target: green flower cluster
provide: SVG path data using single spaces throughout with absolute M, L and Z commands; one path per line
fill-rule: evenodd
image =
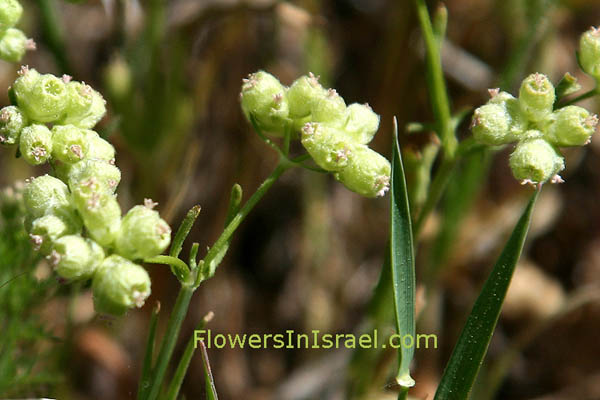
M 113 146 L 92 129 L 106 112 L 105 101 L 100 94 L 84 83 L 73 81 L 68 77 L 58 78 L 49 74 L 43 75 L 25 66 L 10 90 L 14 104 L 0 110 L 0 142 L 5 145 L 18 145 L 21 156 L 32 165 L 50 162 L 55 176 L 45 175 L 29 180 L 23 194 L 26 210 L 25 227 L 36 249 L 46 256 L 60 277 L 68 281 L 91 279 L 96 311 L 118 315 L 125 313 L 129 308 L 142 305 L 150 293 L 150 278 L 143 267 L 133 262 L 158 255 L 166 249 L 171 240 L 171 229 L 153 208 L 157 205 L 147 198 L 144 205 L 133 207 L 123 218 L 115 193 L 122 172 L 115 166 L 115 151 Z
M 347 106 L 343 98 L 333 89 L 325 89 L 313 74 L 300 77 L 289 87 L 283 86 L 275 76 L 260 70 L 244 80 L 240 96 L 242 109 L 248 120 L 253 117 L 260 129 L 274 137 L 283 137 L 287 131 L 296 135 L 299 130 L 301 143 L 318 166 L 329 172 L 349 189 L 366 197 L 383 196 L 388 189 L 391 167 L 387 159 L 368 147 L 368 143 L 372 140 L 379 126 L 379 117 L 368 105 L 354 104 Z
M 0 59 L 11 62 L 19 62 L 27 50 L 35 50 L 35 44 L 32 40 L 27 38 L 23 32 L 15 27 L 22 15 L 23 9 L 20 3 L 16 0 L 0 0 Z
M 484 144 L 493 146 L 517 142 L 516 146 L 510 157 L 510 166 L 515 177 L 523 183 L 540 184 L 550 180 L 554 183 L 563 181 L 558 174 L 564 167 L 564 160 L 558 149 L 559 147 L 580 146 L 588 144 L 598 122 L 597 116 L 589 113 L 586 109 L 576 106 L 567 106 L 554 111 L 553 107 L 556 99 L 554 86 L 544 74 L 534 73 L 526 78 L 521 85 L 518 98 L 497 89 L 490 90 L 491 98 L 488 103 L 476 109 L 474 113 L 471 126 L 474 138 Z

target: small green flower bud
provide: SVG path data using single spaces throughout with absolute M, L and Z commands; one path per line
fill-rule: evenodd
M 519 102 L 522 112 L 530 121 L 537 122 L 543 121 L 551 113 L 555 99 L 555 91 L 554 87 L 550 81 L 545 75 L 539 73 L 535 73 L 528 76 L 522 83 L 519 93 Z
M 303 76 L 294 81 L 288 90 L 286 95 L 289 106 L 289 113 L 290 117 L 295 119 L 302 118 L 309 116 L 311 112 L 313 104 L 321 98 L 326 96 L 327 92 L 318 81 L 318 77 L 316 77 L 311 73 L 307 76 Z
M 348 161 L 354 146 L 350 142 L 346 133 L 336 128 L 317 123 L 308 123 L 301 129 L 301 142 L 318 166 L 328 171 L 340 171 L 348 165 Z
M 27 213 L 34 218 L 38 218 L 44 215 L 51 213 L 59 209 L 72 209 L 69 190 L 66 184 L 60 180 L 49 175 L 43 175 L 33 179 L 26 184 L 23 193 L 23 197 Z
M 112 59 L 103 72 L 105 87 L 112 101 L 117 102 L 122 102 L 126 100 L 131 91 L 133 82 L 132 72 L 130 66 L 123 57 L 117 56 Z
M 368 197 L 384 196 L 389 187 L 391 168 L 389 161 L 384 157 L 378 153 L 372 150 L 367 145 L 355 145 L 352 155 L 347 166 L 341 171 L 334 174 L 335 178 L 342 183 L 349 189 L 361 195 Z
M 90 245 L 84 238 L 79 235 L 68 235 L 60 238 L 55 241 L 48 259 L 56 271 L 59 276 L 70 281 L 90 278 L 93 274 L 94 270 L 93 268 L 96 263 L 92 262 L 92 250 Z
M 55 241 L 59 238 L 68 234 L 72 234 L 76 233 L 69 226 L 65 221 L 56 215 L 49 214 L 36 219 L 31 223 L 31 227 L 29 230 L 29 235 L 35 250 L 39 251 L 45 255 L 49 254 Z
M 67 98 L 65 110 L 65 115 L 61 120 L 61 124 L 73 124 L 75 125 L 85 117 L 91 108 L 93 101 L 93 89 L 87 84 L 75 81 L 69 81 L 66 85 L 66 93 Z
M 29 118 L 35 121 L 47 123 L 57 121 L 63 114 L 67 101 L 67 92 L 65 82 L 61 79 L 50 74 L 40 75 L 32 87 L 24 87 L 29 90 L 23 92 L 14 87 L 18 104 Z M 20 78 L 25 78 L 31 71 Z M 23 83 L 25 84 L 30 81 L 26 79 Z
M 34 124 L 23 128 L 20 137 L 19 146 L 20 152 L 24 160 L 33 165 L 39 165 L 45 163 L 50 157 L 52 153 L 53 147 L 52 132 L 44 125 Z
M 549 143 L 542 139 L 538 138 L 524 141 L 518 144 L 510 157 L 509 163 L 515 178 L 522 181 L 522 183 L 543 183 L 554 177 L 559 172 L 564 168 L 564 159 Z
M 83 220 L 85 226 L 91 237 L 101 245 L 106 247 L 112 244 L 120 228 L 121 220 L 121 210 L 115 196 L 109 193 L 102 191 L 93 191 L 95 185 L 91 184 L 89 189 L 80 184 L 73 192 L 73 198 L 76 206 Z
M 580 46 L 579 50 L 578 59 L 583 71 L 595 78 L 596 80 L 600 80 L 600 29 L 593 27 L 581 35 L 579 46 Z
M 13 145 L 18 143 L 22 129 L 27 125 L 27 119 L 16 106 L 8 106 L 0 109 L 0 144 L 7 145 Z
M 115 192 L 121 178 L 121 172 L 117 167 L 105 161 L 96 159 L 86 159 L 71 166 L 68 176 L 68 185 L 73 192 L 77 191 L 89 193 L 97 193 L 104 192 L 112 194 Z
M 157 211 L 152 210 L 154 203 L 147 198 L 144 206 L 135 206 L 124 216 L 119 233 L 116 240 L 116 249 L 119 254 L 132 260 L 149 258 L 161 254 L 169 245 L 171 238 L 171 230 L 169 226 L 159 215 Z
M 355 103 L 348 106 L 346 110 L 346 125 L 344 130 L 353 138 L 356 143 L 363 144 L 368 144 L 373 138 L 379 127 L 380 117 L 371 108 L 368 104 L 359 104 Z
M 150 278 L 146 270 L 142 267 L 118 255 L 111 255 L 103 260 L 103 261 L 96 271 L 92 283 L 92 287 L 95 310 L 100 313 L 105 313 L 119 316 L 124 314 L 130 309 L 134 307 L 142 307 L 145 301 L 151 292 L 151 283 Z
M 311 119 L 315 122 L 327 123 L 341 128 L 346 122 L 346 105 L 343 98 L 333 89 L 329 89 L 326 95 L 317 100 L 312 104 L 311 115 L 312 115 Z
M 35 69 L 31 69 L 27 66 L 22 66 L 18 73 L 19 77 L 15 81 L 12 86 L 12 90 L 14 94 L 19 105 L 21 101 L 29 96 L 41 76 Z
M 275 136 L 283 136 L 289 112 L 288 101 L 286 97 L 286 88 L 272 75 L 263 71 L 259 71 L 244 79 L 240 96 L 242 111 L 249 121 L 251 113 L 262 130 Z
M 473 115 L 471 126 L 474 138 L 479 142 L 484 144 L 494 146 L 509 143 L 515 141 L 515 137 L 510 132 L 511 117 L 503 106 L 498 104 L 488 103 L 476 109 Z
M 91 159 L 102 160 L 114 164 L 115 156 L 115 150 L 113 146 L 109 142 L 104 139 L 100 137 L 98 133 L 92 130 L 87 129 L 84 131 L 86 139 L 88 143 L 88 149 L 87 158 Z
M 74 163 L 80 161 L 86 156 L 88 149 L 88 143 L 85 132 L 81 129 L 73 125 L 55 125 L 52 130 L 53 151 L 52 156 L 56 159 L 64 163 Z
M 16 0 L 0 0 L 0 31 L 3 31 L 16 25 L 20 19 L 22 15 L 23 9 L 20 3 Z
M 27 38 L 21 30 L 14 28 L 9 28 L 0 35 L 0 58 L 10 62 L 17 62 L 21 60 L 27 50 L 31 50 L 35 49 L 35 44 L 32 40 Z
M 547 130 L 547 139 L 556 146 L 564 147 L 571 146 L 581 146 L 587 144 L 595 131 L 598 123 L 598 117 L 589 113 L 586 109 L 576 106 L 568 106 L 558 110 L 552 114 L 551 122 Z
M 103 118 L 106 113 L 106 102 L 102 95 L 88 85 L 82 84 L 78 82 L 73 82 L 74 84 L 70 90 L 68 95 L 69 101 L 66 108 L 66 114 L 61 123 L 66 124 L 71 124 L 84 129 L 91 129 Z

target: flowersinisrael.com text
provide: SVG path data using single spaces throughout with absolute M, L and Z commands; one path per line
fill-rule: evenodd
M 377 328 L 371 332 L 359 334 L 345 333 L 322 333 L 318 330 L 313 330 L 309 333 L 298 333 L 293 330 L 287 330 L 283 333 L 254 334 L 224 333 L 214 333 L 210 330 L 194 330 L 194 344 L 196 348 L 202 340 L 207 348 L 221 349 L 226 347 L 233 348 L 268 349 L 266 348 L 281 349 L 320 349 L 357 348 L 372 349 L 389 347 L 396 349 L 401 347 L 410 348 L 430 348 L 437 349 L 437 334 L 419 334 L 415 336 L 394 334 L 387 336 L 380 337 Z

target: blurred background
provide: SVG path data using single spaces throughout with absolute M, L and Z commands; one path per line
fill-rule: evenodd
M 312 70 L 326 86 L 336 88 L 347 102 L 368 102 L 381 117 L 381 128 L 371 147 L 390 157 L 393 116 L 397 116 L 402 131 L 408 122 L 432 122 L 423 64 L 424 51 L 412 0 L 309 0 L 289 2 L 265 0 L 116 0 L 69 2 L 50 0 L 24 0 L 23 29 L 39 46 L 22 61 L 42 72 L 66 73 L 93 86 L 107 97 L 109 111 L 99 128 L 117 148 L 117 163 L 124 173 L 118 194 L 124 210 L 150 196 L 159 203 L 158 210 L 175 228 L 192 205 L 201 204 L 202 212 L 186 246 L 197 240 L 202 249 L 213 243 L 223 228 L 231 185 L 241 183 L 247 198 L 276 165 L 277 156 L 259 139 L 241 114 L 238 98 L 242 77 L 261 68 L 277 75 L 285 85 Z M 288 330 L 339 333 L 361 332 L 376 325 L 389 334 L 393 330 L 391 299 L 371 299 L 382 266 L 388 231 L 388 198 L 363 199 L 326 176 L 299 169 L 285 173 L 242 225 L 218 273 L 197 290 L 182 331 L 185 340 L 208 311 L 215 312 L 208 328 L 221 333 L 282 333 Z M 600 140 L 592 140 L 591 145 L 566 151 L 565 184 L 544 186 L 524 254 L 518 267 L 472 399 L 600 399 L 600 206 Z M 39 396 L 63 399 L 134 399 L 152 306 L 161 302 L 160 335 L 180 285 L 165 267 L 149 266 L 154 291 L 145 307 L 117 320 L 95 315 L 87 285 L 61 285 L 28 248 L 9 219 L 2 226 L 1 264 L 0 299 L 0 330 L 6 339 L 0 345 L 0 397 Z M 496 152 L 474 152 L 461 163 L 439 207 L 426 224 L 417 255 L 419 332 L 438 334 L 438 349 L 418 349 L 413 369 L 415 399 L 431 398 L 468 312 L 531 191 L 512 178 L 507 161 L 509 148 Z M 471 109 L 487 101 L 487 88 L 498 87 L 515 92 L 524 76 L 536 70 L 558 82 L 566 70 L 578 77 L 585 90 L 594 83 L 578 70 L 575 54 L 580 33 L 600 23 L 600 4 L 593 0 L 447 0 L 448 24 L 443 59 L 453 110 L 466 116 L 458 131 L 460 138 L 467 138 Z M 208 350 L 217 390 L 221 399 L 393 399 L 394 393 L 386 389 L 394 363 L 395 351 L 235 349 Z M 425 178 L 418 166 L 428 162 L 435 172 L 436 139 L 426 132 L 400 135 L 414 208 L 421 204 Z M 5 149 L 0 154 L 0 183 L 2 188 L 40 173 Z M 194 356 L 181 393 L 187 399 L 204 399 L 203 367 L 199 353 Z M 9 88 L 19 66 L 0 62 L 0 88 Z M 585 106 L 598 113 L 600 104 L 592 99 Z M 181 339 L 174 357 L 181 356 L 186 342 Z M 0 104 L 8 104 L 7 91 L 0 91 Z M 430 1 L 432 14 L 439 5 Z

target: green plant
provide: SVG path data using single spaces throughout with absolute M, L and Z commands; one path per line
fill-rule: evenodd
M 36 46 L 33 40 L 27 38 L 23 32 L 15 27 L 21 18 L 23 11 L 21 4 L 16 0 L 2 0 L 0 3 L 0 59 L 10 62 L 19 62 L 27 50 L 34 50 Z

